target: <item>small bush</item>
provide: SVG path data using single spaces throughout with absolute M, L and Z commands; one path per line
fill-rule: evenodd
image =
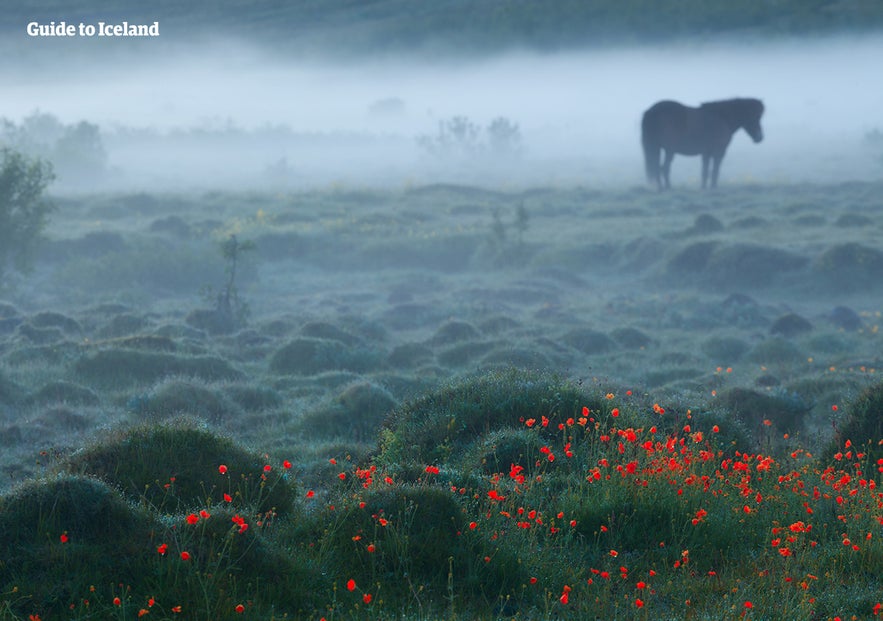
M 31 160 L 21 154 L 4 147 L 0 152 L 0 224 L 0 284 L 8 265 L 20 270 L 27 269 L 40 236 L 48 221 L 48 216 L 56 207 L 43 196 L 44 191 L 54 178 L 51 165 L 38 159 Z

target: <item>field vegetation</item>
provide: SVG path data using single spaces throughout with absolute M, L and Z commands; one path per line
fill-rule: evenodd
M 6 272 L 0 310 L 0 619 L 269 618 L 313 619 L 874 618 L 882 609 L 883 524 L 880 347 L 883 186 L 872 182 L 797 186 L 732 183 L 716 192 L 538 187 L 512 192 L 443 184 L 390 189 L 330 188 L 303 192 L 61 195 L 27 273 Z

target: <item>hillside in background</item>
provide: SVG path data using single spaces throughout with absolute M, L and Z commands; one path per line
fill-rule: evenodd
M 769 37 L 873 31 L 883 27 L 883 4 L 874 0 L 747 0 L 736 3 L 720 0 L 675 0 L 657 4 L 651 11 L 644 0 L 561 0 L 551 3 L 534 0 L 442 0 L 432 3 L 403 0 L 297 0 L 290 2 L 227 0 L 183 3 L 171 0 L 143 3 L 41 0 L 25 3 L 15 3 L 3 1 L 0 31 L 13 39 L 26 39 L 25 29 L 27 22 L 65 21 L 69 23 L 107 21 L 160 22 L 163 34 L 175 40 L 201 34 L 233 35 L 293 51 L 338 55 L 420 48 L 468 51 L 492 51 L 514 47 L 549 50 L 577 47 L 664 42 L 689 38 L 712 39 L 741 36 Z

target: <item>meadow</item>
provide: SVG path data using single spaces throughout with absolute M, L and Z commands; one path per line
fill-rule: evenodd
M 383 188 L 332 186 L 307 191 L 74 194 L 53 197 L 57 205 L 31 273 L 6 277 L 0 301 L 0 619 L 521 619 L 873 619 L 883 610 L 882 384 L 879 375 L 883 302 L 883 183 L 755 184 L 730 178 L 714 193 L 689 187 L 662 194 L 642 187 L 499 189 L 443 184 Z

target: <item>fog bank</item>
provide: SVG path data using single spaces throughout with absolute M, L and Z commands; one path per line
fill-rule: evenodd
M 69 124 L 84 120 L 99 125 L 108 157 L 108 170 L 100 182 L 111 187 L 315 186 L 336 183 L 379 185 L 445 181 L 502 185 L 644 183 L 638 125 L 643 111 L 658 99 L 675 99 L 691 105 L 736 96 L 759 97 L 766 103 L 764 143 L 755 145 L 742 133 L 736 135 L 722 169 L 722 183 L 828 181 L 880 178 L 883 167 L 883 148 L 865 137 L 883 126 L 883 89 L 875 79 L 879 58 L 883 57 L 883 36 L 848 39 L 795 40 L 764 45 L 677 46 L 552 54 L 514 53 L 472 61 L 414 63 L 404 59 L 331 65 L 279 57 L 255 47 L 219 42 L 184 51 L 143 54 L 120 61 L 101 57 L 29 68 L 20 61 L 0 67 L 5 86 L 0 115 L 16 123 L 38 110 Z M 481 129 L 500 116 L 519 126 L 520 149 L 511 153 L 440 157 L 418 144 L 418 137 L 437 138 L 439 124 L 456 116 L 464 116 Z M 675 185 L 696 186 L 699 174 L 699 160 L 677 157 L 672 171 Z

